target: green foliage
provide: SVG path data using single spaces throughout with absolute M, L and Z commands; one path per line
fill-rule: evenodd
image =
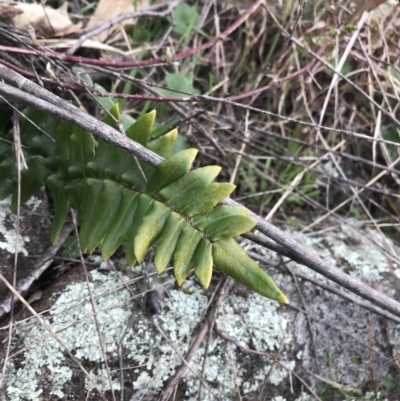
M 391 126 L 385 126 L 381 128 L 381 135 L 384 140 L 386 140 L 398 143 L 400 142 L 399 139 L 398 133 L 396 128 Z M 391 158 L 394 158 L 398 157 L 398 149 L 396 146 L 387 144 L 385 146 Z
M 62 248 L 62 256 L 65 258 L 74 259 L 79 258 L 80 254 L 79 253 L 79 249 L 77 241 L 75 236 L 69 236 L 65 241 Z
M 357 27 L 352 25 L 346 25 L 345 28 L 346 33 L 350 34 L 354 33 L 357 29 Z
M 336 394 L 341 394 L 342 398 L 344 397 L 344 401 L 354 401 L 358 400 L 363 401 L 383 401 L 387 400 L 386 395 L 390 393 L 391 389 L 395 386 L 392 376 L 389 374 L 383 377 L 380 382 L 375 387 L 376 391 L 363 394 L 361 390 L 357 388 L 353 388 L 325 378 L 318 375 L 312 374 L 322 382 L 317 385 L 318 391 L 318 396 L 323 400 L 329 400 L 334 399 Z M 334 367 L 327 361 L 331 359 L 331 352 L 328 350 L 328 355 L 323 358 L 330 368 Z M 356 364 L 360 365 L 362 362 L 358 357 Z
M 196 89 L 194 87 L 192 83 L 189 78 L 187 78 L 184 74 L 178 73 L 170 73 L 166 75 L 165 80 L 167 86 L 170 90 L 159 88 L 158 91 L 163 95 L 169 97 L 175 97 L 184 98 L 190 96 L 187 94 L 199 94 L 200 92 Z
M 71 203 L 75 206 L 80 227 L 79 238 L 82 251 L 91 253 L 97 248 L 101 248 L 102 256 L 107 261 L 124 242 L 126 260 L 130 266 L 142 261 L 152 245 L 157 244 L 154 261 L 156 270 L 159 274 L 172 262 L 177 283 L 181 286 L 194 266 L 196 277 L 206 289 L 210 284 L 213 266 L 264 296 L 286 303 L 286 299 L 271 279 L 243 250 L 232 238 L 254 228 L 256 221 L 249 216 L 245 207 L 216 206 L 236 188 L 232 184 L 212 182 L 220 172 L 220 167 L 209 166 L 189 171 L 197 153 L 196 149 L 187 149 L 172 153 L 177 136 L 176 129 L 150 141 L 156 111 L 146 114 L 126 129 L 126 135 L 165 158 L 164 162 L 154 168 L 142 162 L 137 163 L 130 154 L 101 140 L 96 143 L 92 135 L 71 124 L 58 121 L 29 109 L 27 113 L 40 125 L 53 128 L 47 131 L 53 136 L 52 141 L 26 123 L 21 131 L 24 144 L 30 152 L 26 157 L 29 169 L 22 171 L 21 198 L 25 202 L 45 183 L 50 189 L 55 209 L 50 241 L 56 241 L 65 222 Z M 1 175 L 0 188 L 1 198 L 13 193 L 12 205 L 16 205 L 14 155 L 11 147 L 1 153 L 0 166 Z M 114 127 L 121 118 L 117 104 L 110 109 L 111 116 L 106 117 L 105 122 Z
M 188 34 L 194 28 L 197 23 L 199 16 L 196 8 L 192 7 L 185 3 L 181 3 L 174 9 L 173 13 L 175 21 L 175 25 L 173 31 L 178 34 L 183 36 Z

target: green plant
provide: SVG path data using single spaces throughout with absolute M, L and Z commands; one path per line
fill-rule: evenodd
M 271 279 L 242 249 L 233 238 L 253 228 L 256 223 L 243 208 L 217 205 L 235 189 L 233 184 L 212 182 L 220 172 L 220 166 L 209 166 L 189 171 L 198 150 L 188 149 L 172 154 L 177 135 L 177 129 L 150 141 L 151 132 L 155 117 L 154 111 L 147 114 L 125 129 L 126 135 L 165 158 L 164 162 L 156 168 L 138 161 L 124 151 L 101 140 L 96 143 L 92 135 L 69 123 L 58 121 L 40 112 L 28 108 L 26 117 L 40 126 L 52 136 L 47 138 L 27 120 L 21 121 L 21 140 L 24 145 L 28 169 L 21 171 L 21 203 L 26 202 L 41 186 L 46 185 L 50 188 L 55 210 L 51 233 L 51 242 L 56 241 L 67 217 L 72 201 L 77 211 L 77 219 L 80 226 L 79 239 L 82 250 L 91 253 L 100 246 L 104 260 L 112 256 L 121 244 L 125 243 L 125 255 L 129 266 L 141 262 L 152 245 L 157 242 L 154 260 L 155 269 L 160 274 L 172 260 L 176 279 L 180 286 L 191 270 L 195 266 L 195 274 L 202 285 L 207 288 L 211 279 L 213 266 L 264 296 L 283 302 L 288 301 Z M 0 199 L 12 194 L 12 209 L 17 207 L 17 195 L 15 155 L 9 144 L 0 154 Z M 121 117 L 116 103 L 104 121 L 116 128 Z
M 327 366 L 331 369 L 333 369 L 334 365 L 334 362 L 333 353 L 331 349 L 328 349 L 325 356 L 322 357 Z
M 358 400 L 367 401 L 387 401 L 385 394 L 395 386 L 393 379 L 390 374 L 384 376 L 374 392 L 368 392 L 364 394 L 360 389 L 350 387 L 322 377 L 317 375 L 316 376 L 322 383 L 317 384 L 318 390 L 318 396 L 323 400 L 330 400 L 335 398 L 335 394 L 340 394 L 345 399 L 342 401 L 354 401 Z
M 173 29 L 174 32 L 182 36 L 183 38 L 189 34 L 196 25 L 198 21 L 199 17 L 198 13 L 195 7 L 192 7 L 185 3 L 180 3 L 174 10 L 173 12 L 175 20 L 175 25 Z

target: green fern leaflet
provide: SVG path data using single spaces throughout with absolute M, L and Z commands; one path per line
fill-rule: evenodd
M 77 211 L 77 217 L 80 228 L 79 237 L 82 250 L 91 254 L 97 247 L 101 249 L 103 259 L 108 260 L 124 242 L 126 260 L 131 267 L 137 262 L 142 262 L 152 245 L 156 244 L 154 264 L 158 273 L 163 272 L 168 265 L 172 264 L 178 286 L 183 283 L 193 267 L 196 276 L 203 287 L 208 288 L 212 275 L 213 266 L 255 291 L 264 296 L 285 303 L 289 302 L 272 280 L 246 253 L 233 238 L 254 228 L 256 221 L 250 217 L 244 207 L 222 206 L 218 204 L 233 192 L 235 185 L 213 182 L 221 170 L 217 165 L 189 170 L 198 152 L 194 148 L 172 153 L 177 136 L 176 130 L 150 141 L 155 115 L 155 110 L 145 115 L 125 130 L 127 136 L 162 156 L 166 160 L 156 168 L 136 160 L 128 153 L 101 140 L 96 142 L 92 135 L 68 123 L 47 118 L 46 132 L 53 133 L 53 143 L 29 123 L 21 122 L 21 136 L 23 144 L 30 150 L 26 156 L 29 169 L 21 172 L 21 201 L 26 202 L 41 186 L 46 185 L 50 188 L 55 210 L 51 233 L 51 242 L 56 241 L 64 224 L 72 201 Z M 0 199 L 13 194 L 12 204 L 15 209 L 16 197 L 14 155 L 12 149 L 2 147 L 0 151 Z M 105 122 L 115 127 L 121 116 L 116 104 L 109 112 L 115 118 L 107 117 Z M 43 121 L 43 115 L 36 111 L 28 109 L 28 117 L 35 121 Z

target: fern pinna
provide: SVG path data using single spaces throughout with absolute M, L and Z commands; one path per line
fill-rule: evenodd
M 22 142 L 29 150 L 27 158 L 28 169 L 21 171 L 21 203 L 26 202 L 41 186 L 46 185 L 50 188 L 55 210 L 51 233 L 51 242 L 56 241 L 65 222 L 72 200 L 77 211 L 80 244 L 84 252 L 92 253 L 97 247 L 101 248 L 102 256 L 105 261 L 114 254 L 121 244 L 125 243 L 125 255 L 129 266 L 141 262 L 152 245 L 156 244 L 154 266 L 159 274 L 172 262 L 177 283 L 181 285 L 193 267 L 196 276 L 203 287 L 207 288 L 211 281 L 213 266 L 262 295 L 284 303 L 289 302 L 272 280 L 244 251 L 233 238 L 254 228 L 256 221 L 250 217 L 244 207 L 217 205 L 234 191 L 235 186 L 229 183 L 213 183 L 221 168 L 217 166 L 209 166 L 189 171 L 197 152 L 194 148 L 172 153 L 177 136 L 177 129 L 150 141 L 150 137 L 155 117 L 154 111 L 147 114 L 126 128 L 126 135 L 163 157 L 165 161 L 156 168 L 136 160 L 128 153 L 101 140 L 96 143 L 92 135 L 69 123 L 58 121 L 29 108 L 26 116 L 39 122 L 52 137 L 48 139 L 28 122 L 22 122 L 21 133 Z M 0 199 L 13 194 L 12 207 L 16 205 L 15 157 L 11 148 L 0 148 Z M 104 121 L 115 128 L 120 118 L 119 107 L 115 104 Z

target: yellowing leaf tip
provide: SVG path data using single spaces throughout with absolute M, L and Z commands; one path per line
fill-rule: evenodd
M 174 137 L 176 137 L 178 135 L 178 131 L 176 128 L 170 131 L 165 135 L 168 135 Z
M 281 303 L 285 304 L 289 304 L 289 301 L 286 296 L 282 293 L 277 297 L 277 299 L 276 300 Z
M 193 156 L 191 157 L 196 157 L 198 153 L 198 149 L 193 148 L 189 148 L 191 149 L 188 149 L 188 152 Z

